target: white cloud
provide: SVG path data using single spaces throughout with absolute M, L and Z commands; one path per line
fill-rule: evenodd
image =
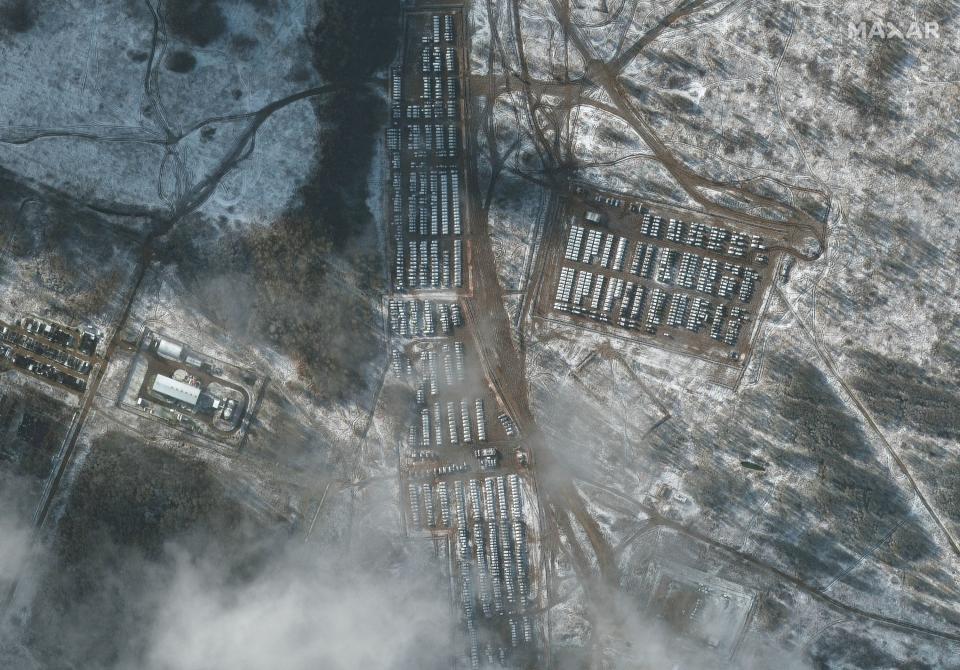
M 296 557 L 284 556 L 251 582 L 240 586 L 231 585 L 217 567 L 178 555 L 176 577 L 162 598 L 148 646 L 145 665 L 152 670 L 206 670 L 210 668 L 304 670 L 377 669 L 445 667 L 451 650 L 451 616 L 446 591 L 429 587 L 439 580 L 410 576 L 404 580 L 384 574 L 364 574 L 345 566 L 311 565 L 309 557 L 298 551 Z

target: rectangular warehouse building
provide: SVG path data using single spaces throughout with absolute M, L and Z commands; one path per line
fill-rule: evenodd
M 160 394 L 174 400 L 193 406 L 197 403 L 200 393 L 200 389 L 196 387 L 183 383 L 169 377 L 157 374 L 152 387 L 153 392 Z

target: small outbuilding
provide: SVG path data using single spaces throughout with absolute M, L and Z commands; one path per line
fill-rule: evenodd
M 586 211 L 585 218 L 590 222 L 597 225 L 601 225 L 604 221 L 603 215 L 597 212 L 593 211 Z
M 156 350 L 158 355 L 167 359 L 176 361 L 180 361 L 183 354 L 183 346 L 163 339 L 157 339 L 157 345 Z

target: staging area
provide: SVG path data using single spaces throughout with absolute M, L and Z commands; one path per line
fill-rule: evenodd
M 467 232 L 466 209 L 462 201 L 464 182 L 462 52 L 462 12 L 458 9 L 439 12 L 414 11 L 406 13 L 401 65 L 392 69 L 390 79 L 391 124 L 386 133 L 391 169 L 390 195 L 392 217 L 391 238 L 388 245 L 393 262 L 393 282 L 399 290 L 428 290 L 459 289 L 465 286 L 464 244 Z
M 534 306 L 534 315 L 739 368 L 747 361 L 753 334 L 760 320 L 779 254 L 768 249 L 762 236 L 742 232 L 733 221 L 661 203 L 598 191 L 577 184 L 563 197 L 563 206 L 543 249 L 545 275 Z
M 534 484 L 519 428 L 499 387 L 491 381 L 470 303 L 476 262 L 470 242 L 469 201 L 464 143 L 465 116 L 464 89 L 465 36 L 461 6 L 405 11 L 403 49 L 399 65 L 390 72 L 391 123 L 386 136 L 390 174 L 387 205 L 392 290 L 385 302 L 391 346 L 391 379 L 409 400 L 397 452 L 404 529 L 411 538 L 431 538 L 439 558 L 450 567 L 451 595 L 462 625 L 464 655 L 454 660 L 454 667 L 528 667 L 544 649 L 545 623 L 541 613 L 546 601 L 539 516 Z
M 392 344 L 391 375 L 416 398 L 405 438 L 398 448 L 404 526 L 410 536 L 435 539 L 438 555 L 451 565 L 453 597 L 465 628 L 466 661 L 473 669 L 498 663 L 522 666 L 542 649 L 543 622 L 539 612 L 545 602 L 540 527 L 533 482 L 525 460 L 519 430 L 486 377 L 460 302 L 393 298 L 387 303 Z

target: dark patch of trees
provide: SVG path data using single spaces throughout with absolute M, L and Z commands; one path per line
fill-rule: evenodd
M 814 666 L 818 670 L 841 667 L 868 668 L 887 668 L 902 667 L 899 659 L 893 656 L 879 645 L 875 640 L 852 631 L 845 627 L 830 628 L 813 644 L 809 653 Z M 932 670 L 932 666 L 915 657 L 910 658 L 910 667 L 919 670 Z
M 23 33 L 28 31 L 35 25 L 37 18 L 37 14 L 36 3 L 29 0 L 5 0 L 0 6 L 0 27 L 15 33 Z
M 859 349 L 853 354 L 861 370 L 852 381 L 852 385 L 858 390 L 864 403 L 869 407 L 879 421 L 886 425 L 895 427 L 905 425 L 925 435 L 956 441 L 960 439 L 960 385 L 948 379 L 931 377 L 927 371 L 914 363 Z
M 51 466 L 64 432 L 65 409 L 62 405 L 37 393 L 24 391 L 22 395 L 10 392 L 0 395 L 0 471 L 8 471 L 16 475 L 33 479 L 40 483 L 50 474 Z
M 910 44 L 904 39 L 884 39 L 871 42 L 871 51 L 868 62 L 867 69 L 868 77 L 882 83 L 887 83 L 903 75 L 907 68 L 916 63 L 916 58 L 908 48 Z
M 177 264 L 191 295 L 201 296 L 218 276 L 240 276 L 246 281 L 232 281 L 238 293 L 222 303 L 249 299 L 252 304 L 243 321 L 230 318 L 231 310 L 219 301 L 207 299 L 198 307 L 234 334 L 265 340 L 295 361 L 300 375 L 320 401 L 343 399 L 364 390 L 369 367 L 382 353 L 378 316 L 372 305 L 381 286 L 382 267 L 381 240 L 373 235 L 372 216 L 367 206 L 367 178 L 372 158 L 373 135 L 381 128 L 383 109 L 374 94 L 348 90 L 315 105 L 317 119 L 335 128 L 321 130 L 319 156 L 312 173 L 285 214 L 268 225 L 255 227 L 211 258 L 208 243 L 188 221 L 174 230 L 167 245 L 168 260 Z
M 924 561 L 936 553 L 936 548 L 913 516 L 906 494 L 879 463 L 859 420 L 851 414 L 822 373 L 814 365 L 791 356 L 777 356 L 769 362 L 774 390 L 746 394 L 737 417 L 719 431 L 704 436 L 755 460 L 762 458 L 767 468 L 791 474 L 777 489 L 775 500 L 759 518 L 755 531 L 791 573 L 815 585 L 825 585 L 856 562 L 859 556 L 903 522 L 895 548 L 882 559 L 899 565 Z M 757 476 L 716 462 L 704 463 L 687 476 L 697 491 L 697 501 L 714 515 L 732 520 L 752 517 L 761 494 Z
M 313 50 L 313 64 L 321 76 L 328 81 L 353 83 L 368 77 L 375 71 L 389 63 L 396 50 L 400 4 L 392 0 L 321 0 L 321 16 L 311 35 Z
M 893 98 L 888 88 L 880 82 L 874 81 L 868 81 L 863 85 L 853 81 L 843 83 L 839 90 L 839 100 L 853 109 L 862 123 L 874 123 L 881 128 L 890 122 L 898 120 L 901 116 L 899 106 Z
M 165 17 L 168 30 L 174 35 L 199 46 L 206 46 L 223 35 L 227 28 L 227 21 L 219 5 L 216 0 L 169 0 L 165 4 Z
M 292 67 L 286 78 L 289 81 L 300 83 L 310 81 L 311 75 L 309 68 L 301 64 L 297 64 Z
M 29 645 L 43 667 L 82 668 L 144 667 L 136 661 L 143 652 L 144 634 L 155 614 L 155 601 L 171 580 L 175 567 L 169 543 L 174 543 L 190 556 L 204 556 L 223 566 L 227 579 L 239 584 L 263 568 L 268 557 L 266 547 L 287 533 L 287 526 L 274 519 L 259 517 L 224 488 L 206 463 L 146 445 L 138 439 L 119 433 L 110 433 L 97 439 L 80 470 L 67 503 L 69 509 L 53 533 L 53 562 L 41 580 L 31 622 Z
M 277 0 L 234 0 L 234 2 L 246 2 L 262 13 L 271 14 L 275 12 L 278 6 Z
M 322 131 L 320 157 L 313 173 L 301 190 L 288 215 L 249 241 L 249 252 L 256 276 L 259 331 L 297 361 L 299 373 L 321 400 L 339 400 L 364 390 L 367 367 L 382 354 L 377 315 L 371 304 L 383 273 L 380 240 L 371 236 L 372 216 L 367 204 L 367 180 L 373 153 L 373 137 L 381 128 L 384 112 L 382 102 L 373 94 L 359 87 L 348 87 L 314 105 L 318 121 L 334 129 Z M 373 18 L 367 13 L 378 10 L 376 2 L 364 1 L 355 6 L 345 2 L 327 5 L 327 16 L 372 22 L 370 29 L 353 24 L 338 38 L 329 24 L 314 33 L 318 72 L 333 80 L 350 71 L 358 78 L 366 77 L 389 60 L 394 48 L 393 32 L 383 36 L 387 24 L 395 27 L 395 9 L 384 9 L 386 17 Z M 338 49 L 353 50 L 353 54 L 342 55 L 335 75 L 323 42 L 340 39 Z
M 852 418 L 821 372 L 811 364 L 793 359 L 782 359 L 774 363 L 785 383 L 778 403 L 787 439 L 798 448 L 782 451 L 772 459 L 787 471 L 816 472 L 815 488 L 808 493 L 793 491 L 786 495 L 780 518 L 769 525 L 770 532 L 780 536 L 785 528 L 793 528 L 794 538 L 790 541 L 779 537 L 774 541 L 799 573 L 815 575 L 822 579 L 840 571 L 856 554 L 874 542 L 898 520 L 910 514 L 909 505 L 898 487 L 873 460 L 873 452 L 859 422 Z M 818 530 L 819 520 L 832 519 L 825 530 Z
M 231 40 L 231 45 L 234 50 L 242 60 L 249 60 L 253 55 L 255 49 L 259 43 L 257 39 L 245 34 L 237 34 Z
M 323 128 L 320 132 L 320 148 L 314 170 L 284 215 L 234 241 L 213 258 L 194 225 L 177 226 L 167 245 L 188 286 L 203 287 L 215 276 L 245 276 L 253 294 L 249 320 L 223 324 L 237 335 L 240 328 L 257 340 L 265 340 L 295 361 L 301 377 L 322 401 L 342 399 L 363 391 L 371 366 L 382 354 L 378 313 L 373 307 L 382 280 L 382 241 L 374 235 L 372 216 L 367 205 L 367 180 L 372 160 L 374 135 L 380 132 L 386 114 L 382 100 L 362 85 L 379 69 L 387 65 L 395 53 L 398 33 L 399 5 L 391 0 L 323 0 L 320 21 L 310 32 L 314 67 L 323 79 L 344 84 L 335 94 L 314 102 L 315 113 Z M 217 321 L 216 305 L 198 305 Z
M 365 228 L 372 219 L 366 203 L 368 194 L 366 181 L 370 167 L 373 149 L 373 134 L 379 130 L 384 114 L 380 100 L 370 93 L 363 91 L 346 91 L 336 94 L 315 106 L 318 120 L 333 125 L 337 130 L 323 134 L 323 147 L 315 175 L 301 190 L 301 204 L 294 213 L 312 221 L 317 235 L 330 241 L 335 249 L 342 250 L 347 241 Z
M 635 141 L 629 135 L 618 128 L 610 126 L 603 126 L 598 134 L 598 138 L 606 144 L 635 144 Z
M 177 50 L 170 53 L 166 59 L 166 68 L 173 72 L 181 74 L 189 73 L 195 68 L 197 61 L 194 55 L 188 51 L 181 50 Z
M 112 433 L 98 440 L 92 455 L 84 465 L 70 498 L 70 512 L 59 525 L 58 554 L 70 564 L 81 560 L 92 550 L 91 541 L 99 535 L 106 543 L 138 548 L 147 558 L 158 558 L 167 540 L 199 523 L 233 528 L 243 520 L 238 506 L 227 498 L 223 488 L 213 476 L 205 462 L 184 459 L 169 452 L 147 446 L 138 440 L 119 433 Z

